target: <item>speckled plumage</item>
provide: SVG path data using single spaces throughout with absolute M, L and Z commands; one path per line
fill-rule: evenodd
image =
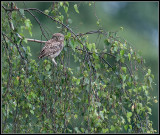
M 43 58 L 43 57 L 47 56 L 51 58 L 55 65 L 57 65 L 57 64 L 54 59 L 54 58 L 58 56 L 62 50 L 64 46 L 64 35 L 60 33 L 57 33 L 53 34 L 53 35 L 52 39 L 48 40 L 45 44 L 45 45 L 42 49 L 40 53 L 40 54 L 39 58 Z

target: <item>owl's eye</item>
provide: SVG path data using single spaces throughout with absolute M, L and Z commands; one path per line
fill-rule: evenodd
M 59 38 L 60 40 L 64 40 L 64 37 L 60 36 Z
M 57 36 L 53 36 L 52 39 L 58 40 L 58 37 Z

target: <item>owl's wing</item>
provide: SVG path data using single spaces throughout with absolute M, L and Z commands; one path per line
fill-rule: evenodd
M 60 50 L 60 42 L 55 42 L 55 41 L 51 39 L 52 40 L 50 40 L 46 42 L 44 47 L 43 47 L 39 57 L 40 58 L 47 56 L 53 55 L 54 54 Z

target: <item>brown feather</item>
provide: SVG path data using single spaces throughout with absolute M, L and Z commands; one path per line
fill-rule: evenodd
M 54 58 L 58 56 L 62 50 L 64 46 L 64 35 L 60 33 L 55 33 L 54 35 L 53 33 L 52 39 L 48 40 L 45 44 L 40 53 L 39 57 L 38 57 L 39 59 L 45 57 L 45 56 L 49 56 L 55 64 L 56 64 L 56 63 L 54 59 Z
M 50 56 L 50 55 L 55 53 L 62 49 L 61 45 L 60 47 L 61 42 L 56 42 L 58 41 L 54 42 L 56 41 L 52 39 L 46 42 L 44 47 L 43 47 L 41 52 L 39 58 L 42 58 L 46 56 Z

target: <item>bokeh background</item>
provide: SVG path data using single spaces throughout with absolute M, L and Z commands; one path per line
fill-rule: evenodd
M 119 31 L 118 34 L 121 37 L 127 40 L 135 49 L 140 51 L 143 57 L 146 61 L 146 66 L 150 68 L 155 78 L 153 86 L 153 91 L 151 92 L 153 97 L 160 95 L 158 90 L 159 86 L 158 75 L 159 75 L 158 66 L 159 43 L 158 36 L 159 38 L 158 24 L 159 16 L 158 18 L 159 2 L 99 2 L 91 3 L 90 7 L 88 2 L 76 2 L 77 5 L 80 13 L 76 13 L 73 7 L 75 2 L 69 2 L 70 3 L 68 11 L 70 15 L 69 17 L 71 22 L 70 26 L 75 33 L 81 33 L 93 30 L 97 30 L 98 28 L 96 23 L 98 18 L 104 30 L 109 31 Z M 49 8 L 53 3 L 51 2 L 15 2 L 19 8 L 37 8 L 43 11 Z M 37 13 L 36 15 L 47 30 L 51 35 L 47 38 L 51 38 L 52 33 L 58 32 L 61 30 L 56 27 L 57 25 L 53 22 L 45 17 L 40 15 Z M 31 37 L 27 32 L 25 33 L 26 37 L 31 38 L 40 39 L 45 40 L 41 33 L 39 26 L 32 16 L 26 13 L 25 15 L 30 19 L 33 25 L 32 30 L 33 37 Z M 151 119 L 153 122 L 153 128 L 159 132 L 158 128 L 159 122 L 158 109 L 159 103 L 152 105 L 152 114 Z M 43 45 L 36 43 L 30 43 L 28 44 L 31 48 L 32 58 L 38 60 L 37 58 L 39 54 L 40 50 Z M 93 42 L 95 38 L 94 36 L 90 36 L 90 40 Z M 60 11 L 65 15 L 63 7 Z M 120 31 L 120 27 L 123 27 L 123 31 Z M 105 44 L 100 43 L 100 46 L 103 46 Z

